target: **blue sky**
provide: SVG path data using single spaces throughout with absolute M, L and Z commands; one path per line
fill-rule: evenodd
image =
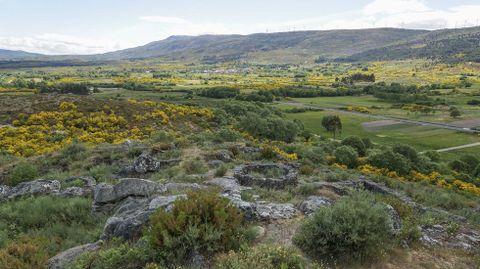
M 480 0 L 338 0 L 334 1 L 312 0 L 244 0 L 240 1 L 200 0 L 81 0 L 0 0 L 0 48 L 24 50 L 49 54 L 84 54 L 97 53 L 136 46 L 165 38 L 171 35 L 231 34 L 244 34 L 260 32 L 303 30 L 319 30 L 345 28 L 352 29 L 378 27 L 393 27 L 427 29 L 449 28 L 478 25 L 480 20 Z

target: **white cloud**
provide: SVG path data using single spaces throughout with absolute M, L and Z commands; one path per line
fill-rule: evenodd
M 376 0 L 368 4 L 363 8 L 363 12 L 367 15 L 388 14 L 399 14 L 409 12 L 423 12 L 431 10 L 425 5 L 424 1 L 418 0 Z
M 0 47 L 6 49 L 17 50 L 21 50 L 46 54 L 91 54 L 105 52 L 105 51 L 119 49 L 119 45 L 107 40 L 89 39 L 82 38 L 71 36 L 52 33 L 48 33 L 46 34 L 42 34 L 29 37 L 0 37 Z
M 186 24 L 191 23 L 187 20 L 182 18 L 177 17 L 165 16 L 143 16 L 139 18 L 141 19 L 140 20 L 147 22 L 158 23 L 179 24 Z
M 430 7 L 425 0 L 373 0 L 359 10 L 319 17 L 305 18 L 297 20 L 280 22 L 276 21 L 270 22 L 255 22 L 244 24 L 238 24 L 230 22 L 194 21 L 181 17 L 151 15 L 138 18 L 138 22 L 129 27 L 114 30 L 107 33 L 100 39 L 90 38 L 82 38 L 68 35 L 54 34 L 42 34 L 24 37 L 0 37 L 0 48 L 29 51 L 50 54 L 87 54 L 100 53 L 142 45 L 152 41 L 160 40 L 172 35 L 230 34 L 245 34 L 269 31 L 315 30 L 371 28 L 378 27 L 394 27 L 418 29 L 433 29 L 463 27 L 479 25 L 480 21 L 480 4 L 474 5 L 455 6 L 448 9 L 437 9 Z

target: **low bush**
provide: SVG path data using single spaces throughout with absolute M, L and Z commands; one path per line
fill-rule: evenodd
M 218 269 L 294 269 L 301 269 L 306 267 L 305 259 L 302 256 L 297 250 L 291 247 L 265 245 L 261 245 L 238 252 L 231 251 L 227 254 L 219 255 L 216 259 L 213 268 Z
M 299 228 L 296 233 L 293 240 L 298 247 L 313 258 L 335 263 L 349 263 L 353 262 L 368 263 L 383 256 L 392 244 L 391 220 L 385 207 L 382 203 L 377 203 L 372 195 L 366 192 L 354 192 L 349 196 L 343 197 L 338 200 L 336 204 L 330 207 L 323 207 L 318 211 Z
M 53 252 L 78 245 L 90 242 L 98 238 L 103 227 L 104 219 L 100 217 L 96 218 L 91 215 L 91 200 L 80 198 L 63 198 L 44 196 L 46 197 L 29 198 L 21 200 L 10 201 L 0 204 L 0 246 L 4 245 L 9 240 L 14 239 L 19 236 L 24 235 L 47 238 L 52 241 L 51 247 Z
M 159 256 L 171 263 L 181 263 L 186 261 L 195 252 L 201 253 L 207 257 L 217 252 L 238 249 L 242 243 L 246 240 L 246 231 L 243 226 L 244 220 L 243 214 L 226 199 L 211 192 L 191 192 L 186 199 L 177 200 L 174 204 L 170 212 L 160 209 L 151 216 L 149 226 L 145 231 L 145 235 L 153 249 L 157 251 Z
M 411 165 L 408 159 L 401 154 L 392 151 L 392 150 L 387 149 L 380 152 L 371 155 L 368 159 L 368 163 L 376 167 L 381 168 L 386 168 L 392 171 L 395 171 L 402 175 L 405 175 L 409 173 L 411 168 Z
M 340 146 L 334 151 L 334 155 L 337 163 L 345 165 L 350 168 L 352 168 L 356 167 L 358 158 L 358 154 L 357 152 L 353 147 L 349 146 Z
M 20 183 L 33 180 L 39 176 L 39 172 L 37 167 L 33 164 L 30 163 L 26 161 L 22 161 L 18 163 L 17 163 L 14 168 L 10 171 L 7 177 L 6 183 L 11 186 L 15 186 L 19 184 Z
M 350 146 L 356 150 L 359 156 L 365 156 L 367 148 L 363 141 L 359 137 L 355 136 L 350 136 L 342 140 L 342 145 Z
M 135 245 L 130 244 L 126 242 L 121 242 L 117 240 L 114 240 L 107 245 L 103 247 L 100 251 L 88 252 L 83 255 L 67 267 L 69 269 L 83 269 L 87 268 L 92 269 L 107 269 L 130 268 L 143 268 L 146 264 L 154 259 L 154 254 L 145 242 L 140 242 Z
M 23 237 L 14 241 L 12 241 L 7 245 L 4 248 L 0 249 L 0 269 L 21 269 L 46 268 L 49 256 L 46 246 L 47 245 L 46 240 Z
M 184 161 L 181 166 L 185 170 L 187 174 L 199 174 L 204 173 L 207 171 L 207 167 L 204 161 L 198 158 L 190 160 L 188 160 Z

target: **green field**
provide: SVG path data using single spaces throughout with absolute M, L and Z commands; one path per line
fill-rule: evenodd
M 355 115 L 347 113 L 334 113 L 326 111 L 321 111 L 317 112 L 294 113 L 288 114 L 288 118 L 301 120 L 304 124 L 306 129 L 318 135 L 332 137 L 321 125 L 321 121 L 324 115 L 335 114 L 339 115 L 342 121 L 343 129 L 341 137 L 353 135 L 370 138 L 374 143 L 391 145 L 397 143 L 402 143 L 411 145 L 421 151 L 433 150 L 462 145 L 471 143 L 480 142 L 480 137 L 476 135 L 461 133 L 450 130 L 441 129 L 434 127 L 422 126 L 407 124 L 398 124 L 372 128 L 367 130 L 361 123 L 376 121 L 378 119 Z

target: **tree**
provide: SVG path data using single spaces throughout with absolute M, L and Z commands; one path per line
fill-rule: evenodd
M 342 127 L 342 125 L 340 117 L 337 115 L 326 115 L 328 116 L 324 116 L 322 120 L 322 126 L 329 132 L 333 133 L 333 136 L 335 140 L 336 138 L 336 132 L 341 133 Z
M 457 118 L 461 116 L 461 112 L 457 109 L 459 108 L 454 107 L 450 107 L 449 112 L 450 110 L 450 116 L 453 118 Z

